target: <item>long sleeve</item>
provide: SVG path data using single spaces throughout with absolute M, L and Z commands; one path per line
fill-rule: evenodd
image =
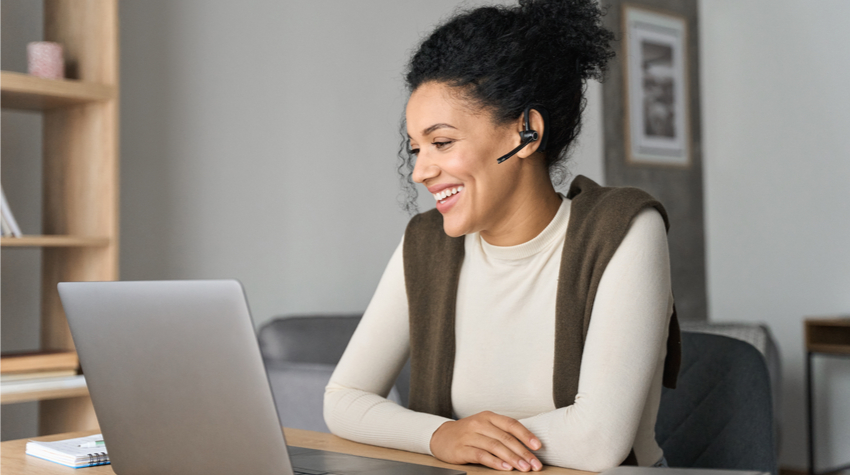
M 599 285 L 583 354 L 576 404 L 556 410 L 552 398 L 554 305 L 560 257 L 570 212 L 570 200 L 566 200 L 551 226 L 532 241 L 508 248 L 495 248 L 475 235 L 468 235 L 458 294 L 456 333 L 457 346 L 452 387 L 452 404 L 457 417 L 466 417 L 486 409 L 518 419 L 540 439 L 544 446 L 537 453 L 543 463 L 597 472 L 619 464 L 634 446 L 640 465 L 653 464 L 661 455 L 653 434 L 660 392 L 667 326 L 672 306 L 666 233 L 661 216 L 652 209 L 639 213 L 608 265 Z M 401 245 L 391 259 L 368 308 L 325 392 L 325 420 L 333 433 L 355 441 L 430 454 L 430 437 L 448 419 L 409 410 L 385 399 L 409 353 L 409 324 Z
M 540 438 L 544 446 L 537 453 L 544 463 L 591 471 L 602 471 L 621 463 L 633 446 L 642 443 L 635 440 L 640 425 L 654 424 L 659 399 L 668 323 L 672 308 L 668 250 L 665 229 L 660 214 L 653 210 L 644 210 L 634 219 L 629 231 L 607 266 L 598 288 L 582 359 L 578 391 L 574 405 L 522 419 L 522 423 Z M 644 444 L 641 451 L 645 459 L 651 448 Z M 656 460 L 639 460 L 644 466 Z M 652 428 L 643 427 L 643 431 L 652 433 Z
M 415 452 L 430 454 L 430 440 L 434 431 L 448 419 L 428 414 L 414 412 L 386 399 L 409 354 L 409 323 L 402 257 L 402 244 L 400 244 L 390 260 L 373 297 L 362 319 L 326 388 L 324 399 L 324 418 L 332 433 L 354 441 Z

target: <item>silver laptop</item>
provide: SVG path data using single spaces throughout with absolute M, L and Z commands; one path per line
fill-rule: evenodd
M 188 474 L 271 474 L 275 475 L 341 473 L 450 475 L 465 473 L 447 469 L 286 446 L 242 286 L 235 280 L 218 281 L 176 281 L 59 283 L 58 288 L 114 470 L 117 475 Z

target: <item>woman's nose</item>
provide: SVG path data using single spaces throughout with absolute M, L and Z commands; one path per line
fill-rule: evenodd
M 437 165 L 427 158 L 426 154 L 420 153 L 416 159 L 413 172 L 411 177 L 414 182 L 418 183 L 422 183 L 427 180 L 435 177 L 439 175 L 440 171 L 439 167 Z

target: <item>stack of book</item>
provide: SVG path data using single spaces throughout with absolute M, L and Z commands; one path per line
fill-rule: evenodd
M 109 456 L 101 434 L 91 436 L 50 442 L 29 441 L 26 445 L 26 454 L 74 468 L 79 468 L 91 466 L 109 464 Z
M 4 353 L 0 359 L 0 392 L 4 399 L 16 394 L 32 393 L 40 391 L 47 391 L 85 387 L 85 377 L 78 374 L 79 359 L 75 351 L 42 351 L 40 352 L 14 353 Z
M 2 237 L 21 237 L 22 233 L 13 215 L 1 186 L 0 187 L 0 198 L 2 198 L 2 203 L 0 203 L 0 222 L 0 229 L 2 229 Z

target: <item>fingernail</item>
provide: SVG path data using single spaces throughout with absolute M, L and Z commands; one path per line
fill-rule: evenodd
M 503 469 L 507 470 L 511 470 L 512 468 L 508 463 L 504 462 L 502 462 L 502 465 Z
M 535 450 L 539 449 L 541 445 L 540 441 L 537 439 L 534 438 L 530 440 L 530 442 L 531 448 Z
M 521 459 L 519 462 L 519 465 L 520 469 L 524 471 L 529 469 L 530 467 L 530 466 L 526 461 Z
M 535 459 L 532 459 L 531 464 L 535 470 L 541 470 L 542 468 L 542 464 L 539 460 Z

